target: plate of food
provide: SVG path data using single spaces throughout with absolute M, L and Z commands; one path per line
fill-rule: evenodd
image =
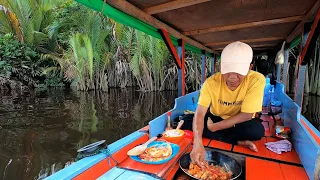
M 148 144 L 148 145 L 146 149 L 142 154 L 135 156 L 129 156 L 134 160 L 142 163 L 149 164 L 162 164 L 169 161 L 175 156 L 177 155 L 180 149 L 180 147 L 176 144 L 171 143 L 167 142 L 159 141 L 155 141 Z
M 190 153 L 184 154 L 180 159 L 180 167 L 185 173 L 193 178 L 200 180 L 232 180 L 237 178 L 241 175 L 242 171 L 242 168 L 239 162 L 231 157 L 219 152 L 215 151 L 207 150 L 206 153 L 205 160 L 205 164 L 203 168 L 201 168 L 195 164 L 193 164 L 190 157 Z

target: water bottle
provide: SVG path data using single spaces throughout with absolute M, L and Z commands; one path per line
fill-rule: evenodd
M 271 105 L 272 106 L 273 105 L 275 101 L 274 96 L 274 87 L 272 84 L 269 91 L 269 102 Z
M 266 78 L 266 85 L 264 91 L 263 106 L 265 107 L 269 106 L 270 100 L 270 92 L 271 94 L 270 90 L 271 86 L 270 82 L 270 78 Z

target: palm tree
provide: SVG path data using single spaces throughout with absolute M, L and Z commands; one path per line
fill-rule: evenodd
M 0 33 L 6 34 L 7 33 L 12 33 L 16 35 L 20 41 L 25 43 L 29 45 L 34 45 L 38 46 L 45 44 L 49 39 L 46 33 L 45 28 L 53 21 L 52 10 L 59 4 L 64 0 L 48 0 L 44 1 L 26 0 L 0 0 Z

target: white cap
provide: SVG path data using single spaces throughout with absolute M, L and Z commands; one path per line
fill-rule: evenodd
M 250 67 L 250 64 L 253 58 L 253 51 L 251 47 L 247 44 L 239 41 L 228 44 L 223 50 L 221 56 L 221 73 L 224 74 L 232 72 L 237 73 L 238 73 L 245 76 L 248 72 Z

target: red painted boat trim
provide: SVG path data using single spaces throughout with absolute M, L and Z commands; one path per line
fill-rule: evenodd
M 177 52 L 176 49 L 172 43 L 172 42 L 167 31 L 163 29 L 159 29 L 160 33 L 162 36 L 170 52 L 174 58 L 177 65 L 180 70 L 181 68 L 181 62 Z
M 303 125 L 311 135 L 317 143 L 319 146 L 320 144 L 320 137 L 318 136 L 317 135 L 306 123 L 302 118 L 301 121 Z

